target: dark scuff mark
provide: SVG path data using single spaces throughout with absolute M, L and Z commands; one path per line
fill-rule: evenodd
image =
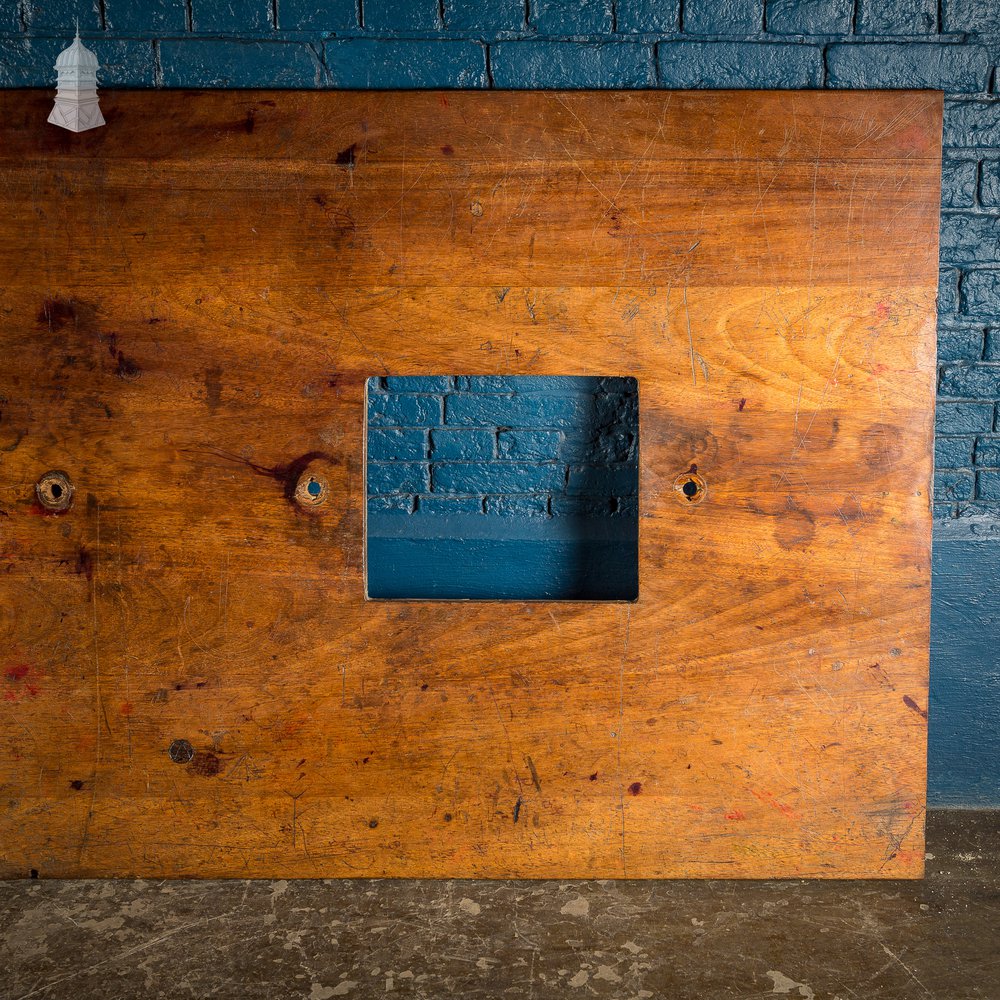
M 252 109 L 248 109 L 244 123 L 244 129 L 247 134 L 252 134 L 255 127 L 255 110 L 251 108 Z
M 905 705 L 926 720 L 928 719 L 928 715 L 927 711 L 923 709 L 908 695 L 904 695 L 902 700 Z
M 515 824 L 518 822 L 522 805 L 522 800 L 520 796 L 516 800 L 513 811 L 513 821 Z
M 589 776 L 589 780 L 592 781 L 596 781 L 598 777 L 598 772 L 594 772 Z
M 78 791 L 82 790 L 84 786 L 84 782 L 78 779 L 70 781 L 70 787 L 74 790 Z
M 633 796 L 638 796 L 642 790 L 642 786 L 641 782 L 636 781 L 628 786 L 628 792 Z
M 273 479 L 281 485 L 284 498 L 296 508 L 295 495 L 296 486 L 306 468 L 314 461 L 324 461 L 334 465 L 341 464 L 339 459 L 327 453 L 319 451 L 308 452 L 285 464 L 271 467 L 263 466 L 237 455 L 212 449 L 205 449 L 208 453 L 227 461 L 243 465 L 258 475 Z
M 531 777 L 532 782 L 537 791 L 541 792 L 541 783 L 535 766 L 530 755 L 525 758 Z
M 336 155 L 336 165 L 352 169 L 355 167 L 357 144 L 352 145 L 341 151 Z
M 313 202 L 317 204 L 320 208 L 326 208 L 327 204 L 325 197 L 321 194 L 315 194 L 312 198 Z
M 738 411 L 741 412 L 743 411 L 747 401 L 746 398 L 741 398 L 738 403 Z
M 374 829 L 378 827 L 379 823 L 378 819 L 374 818 L 369 821 L 368 825 L 370 829 Z
M 441 150 L 442 154 L 449 157 L 454 156 L 454 150 L 452 146 L 447 144 L 441 146 Z
M 38 325 L 51 331 L 62 329 L 67 323 L 76 318 L 76 312 L 72 300 L 57 298 L 45 298 L 37 315 Z
M 86 580 L 89 582 L 93 580 L 93 572 L 94 568 L 93 557 L 89 551 L 85 546 L 80 546 L 75 570 L 77 574 L 85 576 Z
M 197 751 L 192 758 L 190 762 L 190 768 L 191 772 L 203 777 L 212 777 L 217 775 L 222 769 L 222 762 L 215 754 L 208 751 Z
M 205 370 L 204 376 L 204 380 L 206 395 L 206 404 L 211 415 L 214 414 L 220 406 L 222 386 L 221 380 L 223 372 L 221 367 L 214 366 Z

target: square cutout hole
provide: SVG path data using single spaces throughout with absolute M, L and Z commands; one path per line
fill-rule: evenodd
M 416 600 L 553 600 L 632 601 L 638 597 L 638 387 L 635 378 L 584 376 L 389 376 L 369 378 L 366 387 L 366 531 L 367 595 L 369 599 Z

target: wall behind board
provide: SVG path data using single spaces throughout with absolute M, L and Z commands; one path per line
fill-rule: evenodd
M 930 88 L 946 91 L 939 308 L 939 378 L 929 779 L 932 804 L 1000 806 L 1000 656 L 996 635 L 1000 604 L 993 584 L 1000 573 L 1000 179 L 1000 14 L 995 0 L 523 0 L 242 0 L 226 4 L 199 0 L 8 0 L 0 6 L 0 87 L 52 86 L 53 62 L 75 27 L 100 59 L 106 87 L 295 88 Z

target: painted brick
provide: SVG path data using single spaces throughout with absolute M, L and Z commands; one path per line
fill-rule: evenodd
M 419 428 L 373 427 L 368 430 L 367 447 L 367 456 L 370 461 L 419 461 L 428 458 L 428 431 Z
M 959 286 L 960 272 L 954 268 L 942 268 L 939 272 L 939 278 L 937 302 L 937 307 L 939 316 L 953 315 L 959 311 Z
M 607 33 L 611 31 L 613 21 L 612 0 L 531 0 L 530 9 L 530 24 L 541 33 L 549 35 L 583 35 Z
M 404 514 L 412 514 L 414 507 L 413 497 L 409 495 L 390 495 L 386 496 L 369 496 L 367 500 L 367 507 L 369 515 Z
M 366 485 L 368 495 L 378 495 L 394 493 L 402 493 L 407 494 L 428 492 L 430 488 L 429 466 L 425 463 L 388 462 L 384 463 L 369 462 L 367 466 Z
M 970 325 L 939 325 L 937 340 L 939 362 L 972 361 L 980 360 L 983 355 L 984 333 L 982 326 Z
M 625 430 L 626 425 L 602 429 L 601 433 L 595 436 L 581 436 L 567 435 L 564 439 L 560 452 L 560 458 L 570 464 L 594 464 L 617 463 L 635 460 L 636 438 L 635 424 L 631 425 L 633 430 Z
M 327 64 L 333 86 L 347 88 L 392 88 L 403 89 L 433 87 L 452 88 L 479 88 L 487 86 L 486 53 L 483 44 L 462 40 L 341 39 L 327 42 L 325 46 Z
M 442 422 L 442 400 L 441 396 L 425 395 L 382 393 L 370 393 L 368 399 L 368 423 L 375 426 L 404 426 L 419 427 L 436 426 Z
M 960 500 L 972 500 L 974 479 L 972 473 L 962 472 L 945 471 L 934 473 L 934 498 L 939 501 Z
M 547 461 L 557 460 L 560 456 L 561 432 L 540 430 L 512 430 L 500 432 L 498 436 L 498 454 L 501 459 Z
M 187 26 L 187 12 L 184 0 L 111 0 L 105 0 L 105 19 L 108 30 L 126 33 L 154 34 L 185 31 Z
M 437 0 L 363 0 L 363 7 L 365 28 L 377 31 L 399 32 L 414 31 L 434 31 L 441 27 Z
M 565 482 L 565 467 L 560 464 L 488 463 L 464 463 L 454 462 L 433 466 L 433 486 L 435 492 L 450 493 L 477 494 L 545 493 L 563 489 Z
M 968 315 L 982 316 L 995 321 L 1000 321 L 1000 270 L 975 270 L 964 274 L 961 283 L 961 302 L 962 312 Z
M 977 495 L 979 499 L 989 501 L 1000 501 L 1000 470 L 988 470 L 978 472 L 976 477 L 977 483 Z
M 975 450 L 975 463 L 977 466 L 1000 467 L 1000 439 L 994 438 L 980 438 L 976 441 Z
M 607 517 L 612 514 L 616 506 L 614 498 L 609 496 L 599 497 L 587 495 L 566 495 L 564 496 L 554 496 L 551 501 L 552 515 L 558 517 L 568 516 Z
M 432 433 L 432 456 L 434 460 L 488 461 L 494 458 L 496 436 L 493 430 L 479 429 L 456 430 L 452 429 L 435 429 Z
M 850 33 L 853 10 L 853 0 L 767 0 L 766 7 L 767 31 L 778 34 L 805 34 L 834 35 Z
M 357 18 L 358 12 L 357 0 L 280 0 L 278 7 L 278 27 L 282 30 L 307 30 L 330 31 L 355 29 L 359 27 Z
M 938 0 L 858 0 L 855 31 L 860 34 L 880 35 L 923 35 L 936 33 L 938 18 Z
M 430 495 L 419 497 L 417 501 L 417 514 L 443 517 L 449 517 L 461 514 L 482 514 L 484 505 L 483 497 L 475 496 L 451 496 Z
M 459 376 L 456 380 L 456 389 L 469 392 L 510 394 L 514 393 L 579 394 L 592 394 L 609 391 L 627 392 L 635 390 L 635 380 L 625 377 L 567 376 Z
M 45 87 L 54 88 L 56 76 L 54 65 L 56 57 L 67 44 L 67 39 L 39 39 L 24 38 L 0 41 L 0 87 Z M 118 86 L 151 87 L 154 80 L 154 55 L 151 41 L 98 39 L 85 39 L 85 44 L 95 52 L 101 65 L 98 75 L 98 88 Z
M 942 30 L 949 32 L 997 32 L 998 11 L 995 0 L 942 0 Z
M 973 434 L 992 431 L 993 426 L 994 406 L 990 403 L 952 402 L 939 402 L 936 407 L 936 430 L 938 434 Z
M 990 159 L 983 161 L 982 166 L 979 195 L 981 203 L 986 206 L 993 207 L 1000 207 L 1000 160 Z
M 615 506 L 614 515 L 619 518 L 627 518 L 635 520 L 639 517 L 639 500 L 637 495 L 632 496 L 617 497 Z
M 391 392 L 445 393 L 452 390 L 452 376 L 386 376 L 382 381 L 385 388 Z
M 547 496 L 488 496 L 485 501 L 486 514 L 504 517 L 529 518 L 549 517 L 549 500 Z
M 542 87 L 583 88 L 625 88 L 650 86 L 653 82 L 652 46 L 632 42 L 563 42 L 543 40 L 530 40 L 498 43 L 491 47 L 491 63 L 494 83 L 498 88 L 519 89 Z
M 939 386 L 939 394 L 943 397 L 981 399 L 1000 399 L 1000 366 L 984 364 L 946 366 L 941 372 Z
M 856 43 L 830 45 L 827 50 L 827 86 L 832 88 L 889 89 L 933 88 L 956 92 L 980 92 L 987 88 L 991 65 L 987 47 L 976 45 L 948 45 L 928 43 Z
M 271 20 L 272 3 L 268 0 L 210 0 L 192 0 L 192 26 L 194 31 L 203 32 L 226 32 L 239 35 L 244 32 L 258 33 L 272 27 Z
M 566 493 L 572 495 L 627 496 L 636 494 L 638 489 L 638 469 L 632 465 L 619 465 L 615 466 L 578 466 L 570 467 Z
M 1000 146 L 1000 99 L 973 101 L 945 101 L 943 144 L 947 148 L 993 147 Z
M 74 37 L 77 21 L 82 32 L 101 31 L 102 27 L 99 3 L 95 0 L 26 0 L 23 8 L 25 20 L 29 30 L 46 30 L 57 31 L 66 37 L 62 48 Z M 16 5 L 9 0 L 10 6 Z
M 941 260 L 956 264 L 971 264 L 1000 262 L 1000 216 L 966 213 L 944 213 L 941 218 L 940 249 Z
M 945 159 L 942 165 L 942 206 L 946 208 L 971 208 L 975 203 L 977 191 L 978 162 L 974 160 L 955 160 Z
M 935 442 L 935 464 L 937 468 L 944 469 L 967 468 L 972 464 L 973 442 L 969 437 L 936 437 Z
M 521 428 L 572 429 L 589 425 L 594 409 L 593 398 L 585 396 L 540 396 L 536 397 L 469 394 L 453 394 L 446 397 L 445 422 L 450 425 Z
M 817 87 L 822 83 L 823 71 L 822 49 L 816 46 L 770 43 L 712 42 L 676 42 L 661 44 L 658 48 L 659 81 L 663 86 L 690 88 L 712 87 L 742 89 L 787 89 Z
M 474 31 L 522 31 L 525 27 L 525 0 L 444 0 L 444 25 L 450 30 Z
M 991 328 L 986 330 L 985 341 L 984 360 L 992 362 L 1000 362 L 1000 329 Z
M 760 32 L 763 28 L 764 0 L 686 0 L 683 11 L 683 26 L 685 33 L 692 34 L 721 35 L 745 35 Z
M 277 89 L 287 88 L 314 87 L 319 84 L 321 69 L 315 55 L 307 45 L 298 43 L 193 39 L 180 41 L 166 40 L 159 43 L 164 87 L 238 88 L 259 86 L 262 80 L 267 80 L 267 86 Z
M 616 9 L 616 27 L 619 32 L 636 33 L 642 32 L 667 33 L 676 31 L 679 25 L 680 0 L 617 0 Z

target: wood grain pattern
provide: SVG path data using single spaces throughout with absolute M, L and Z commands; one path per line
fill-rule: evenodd
M 50 94 L 0 93 L 0 335 L 5 363 L 0 372 L 0 875 L 636 877 L 919 877 L 923 868 L 932 434 L 941 95 L 798 93 L 103 93 L 108 128 L 73 136 L 44 124 Z M 640 382 L 640 598 L 635 604 L 365 602 L 363 557 L 363 381 L 381 374 L 633 374 Z M 70 511 L 54 514 L 37 503 L 33 484 L 49 469 L 66 471 L 76 490 Z M 684 503 L 673 482 L 694 464 L 708 487 L 702 503 Z M 321 475 L 330 493 L 313 509 L 295 494 L 301 474 Z

